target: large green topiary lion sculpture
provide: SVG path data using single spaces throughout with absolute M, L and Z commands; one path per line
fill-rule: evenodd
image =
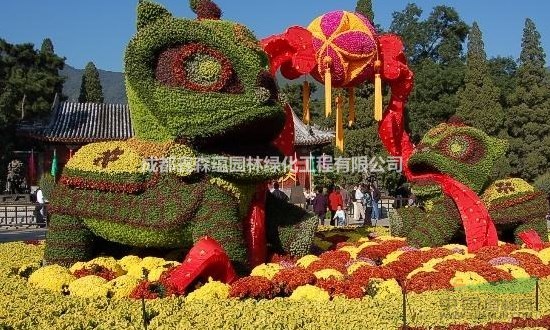
M 249 156 L 261 159 L 271 156 L 282 156 L 272 142 L 278 138 L 285 124 L 285 111 L 278 101 L 277 86 L 273 78 L 266 70 L 267 58 L 253 34 L 242 25 L 220 19 L 221 13 L 215 4 L 209 1 L 191 1 L 192 8 L 199 15 L 197 20 L 174 18 L 164 7 L 148 1 L 139 1 L 137 31 L 127 48 L 125 58 L 126 85 L 135 137 L 127 141 L 93 143 L 82 148 L 68 161 L 51 199 L 52 218 L 47 237 L 45 258 L 48 263 L 68 264 L 92 258 L 95 244 L 102 239 L 135 247 L 188 248 L 204 235 L 214 238 L 222 245 L 237 268 L 247 268 L 251 259 L 261 263 L 266 254 L 252 258 L 262 247 L 250 240 L 267 243 L 272 251 L 302 255 L 308 252 L 317 224 L 312 215 L 289 204 L 280 202 L 269 196 L 262 200 L 262 183 L 285 174 L 282 168 L 258 166 L 251 170 L 242 161 Z M 252 226 L 245 221 L 254 213 L 265 213 L 265 229 L 260 221 Z M 251 213 L 251 205 L 259 200 L 267 204 Z M 163 159 L 147 163 L 144 170 L 144 158 Z

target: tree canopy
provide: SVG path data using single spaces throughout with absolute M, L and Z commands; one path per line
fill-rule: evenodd
M 103 103 L 104 99 L 103 92 L 99 76 L 99 72 L 93 62 L 89 62 L 86 66 L 83 74 L 80 92 L 79 98 L 79 102 L 83 103 L 88 102 L 99 103 Z

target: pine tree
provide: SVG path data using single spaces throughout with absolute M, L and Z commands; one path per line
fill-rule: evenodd
M 62 93 L 63 85 L 65 78 L 59 75 L 59 71 L 64 68 L 64 64 L 65 58 L 62 58 L 55 54 L 53 42 L 48 38 L 44 39 L 39 52 L 40 66 L 43 70 L 49 73 L 50 79 L 50 83 L 48 87 L 45 91 L 51 95 L 47 101 L 51 104 L 56 93 L 58 96 L 63 98 Z
M 517 82 L 515 91 L 511 96 L 510 101 L 512 106 L 507 117 L 507 125 L 511 148 L 509 156 L 514 175 L 518 175 L 528 180 L 534 180 L 537 176 L 546 173 L 550 165 L 550 87 L 550 76 L 546 69 L 545 54 L 541 44 L 541 36 L 532 20 L 527 19 L 524 27 L 522 46 L 517 74 Z
M 54 54 L 54 47 L 52 42 L 51 39 L 47 38 L 43 40 L 43 41 L 40 52 L 43 54 Z
M 495 85 L 489 73 L 485 50 L 481 32 L 477 23 L 474 21 L 469 36 L 468 48 L 465 79 L 465 86 L 460 89 L 458 93 L 458 97 L 459 105 L 457 109 L 456 115 L 463 119 L 467 124 L 480 129 L 493 136 L 497 135 L 503 127 L 504 113 L 501 104 L 499 103 L 500 91 Z
M 358 0 L 357 3 L 355 11 L 360 14 L 361 14 L 367 18 L 372 22 L 374 22 L 374 14 L 372 6 L 372 0 Z
M 99 103 L 103 103 L 104 100 L 103 93 L 98 71 L 93 62 L 90 62 L 86 65 L 82 79 L 81 87 L 80 91 L 79 102 L 83 103 L 88 102 Z

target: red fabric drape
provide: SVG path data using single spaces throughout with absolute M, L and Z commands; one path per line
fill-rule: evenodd
M 237 276 L 225 251 L 217 241 L 209 237 L 203 237 L 193 247 L 180 265 L 173 271 L 172 271 L 166 281 L 174 288 L 177 293 L 181 294 L 185 293 L 188 287 L 197 280 L 207 280 L 210 276 L 215 280 L 226 283 L 230 283 L 236 280 Z

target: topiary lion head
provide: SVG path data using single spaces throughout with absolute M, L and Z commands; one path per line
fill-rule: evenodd
M 476 128 L 455 124 L 441 124 L 428 131 L 409 160 L 408 165 L 415 174 L 421 174 L 427 171 L 435 171 L 447 174 L 467 185 L 473 190 L 479 193 L 488 182 L 494 164 L 497 159 L 505 154 L 508 146 L 506 141 L 491 137 L 482 131 Z
M 233 22 L 221 20 L 221 10 L 210 0 L 191 0 L 191 7 L 199 16 L 197 20 L 176 18 L 162 6 L 148 1 L 139 1 L 137 33 L 129 43 L 125 56 L 125 67 L 126 83 L 133 123 L 136 137 L 153 141 L 181 140 L 208 151 L 221 148 L 226 152 L 223 145 L 268 145 L 282 129 L 285 118 L 283 108 L 278 102 L 277 86 L 274 79 L 267 71 L 267 58 L 253 34 L 244 26 Z

